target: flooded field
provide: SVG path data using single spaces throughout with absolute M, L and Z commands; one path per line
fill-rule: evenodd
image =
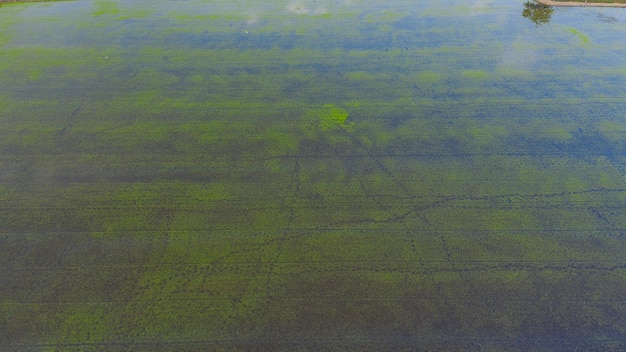
M 258 351 L 276 350 L 614 351 L 626 349 L 626 151 L 626 9 L 556 9 L 534 23 L 524 12 L 523 1 L 380 1 L 376 0 L 302 1 L 79 1 L 0 5 L 0 348 L 9 351 Z

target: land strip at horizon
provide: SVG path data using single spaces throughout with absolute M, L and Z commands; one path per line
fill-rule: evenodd
M 586 1 L 582 2 L 576 1 L 564 1 L 542 0 L 534 0 L 537 2 L 546 5 L 550 6 L 573 7 L 622 7 L 626 8 L 626 3 L 622 3 L 616 2 L 612 3 L 598 2 Z

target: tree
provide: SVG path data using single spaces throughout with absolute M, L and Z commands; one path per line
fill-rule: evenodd
M 527 18 L 534 22 L 537 26 L 538 25 L 548 24 L 554 11 L 554 9 L 550 6 L 534 2 L 528 1 L 524 3 L 523 17 Z

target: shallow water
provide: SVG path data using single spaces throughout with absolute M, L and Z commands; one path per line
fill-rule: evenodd
M 0 342 L 4 350 L 462 350 L 619 350 L 626 346 L 625 268 L 626 180 L 625 10 L 619 9 L 556 9 L 548 24 L 537 25 L 522 15 L 522 1 L 393 1 L 267 1 L 85 1 L 8 4 L 0 7 L 0 82 Z

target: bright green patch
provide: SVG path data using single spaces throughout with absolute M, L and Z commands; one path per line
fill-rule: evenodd
M 316 127 L 323 131 L 331 131 L 340 128 L 348 130 L 352 129 L 354 127 L 354 123 L 345 123 L 349 116 L 347 111 L 332 104 L 324 104 L 322 108 L 310 110 L 307 114 L 307 119 L 309 119 L 316 122 Z
M 581 32 L 574 28 L 567 28 L 568 32 L 577 36 L 583 44 L 588 44 L 590 41 L 589 37 Z
M 117 2 L 111 1 L 102 1 L 100 0 L 95 2 L 95 7 L 96 7 L 93 13 L 94 16 L 112 15 L 116 15 L 120 14 L 121 11 Z
M 467 70 L 462 72 L 462 75 L 467 78 L 474 79 L 484 79 L 489 77 L 490 75 L 489 73 L 484 71 L 478 70 Z

